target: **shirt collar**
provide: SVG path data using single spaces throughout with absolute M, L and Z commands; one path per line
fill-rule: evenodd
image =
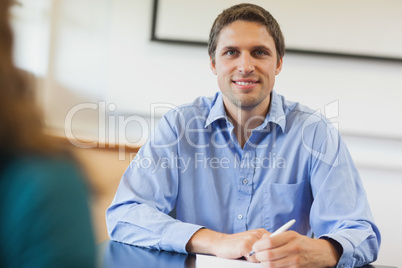
M 215 95 L 215 98 L 211 108 L 207 119 L 204 127 L 207 128 L 211 123 L 220 119 L 226 119 L 226 113 L 224 107 L 223 101 L 222 94 L 223 93 L 219 92 Z
M 284 108 L 284 104 L 282 99 L 280 95 L 279 95 L 274 91 L 272 91 L 271 97 L 271 101 L 270 106 L 271 104 L 270 110 L 267 115 L 265 119 L 263 124 L 259 127 L 256 128 L 264 128 L 269 124 L 267 123 L 271 122 L 280 126 L 283 132 L 284 131 L 285 131 L 286 122 L 286 118 Z
M 255 129 L 257 130 L 266 128 L 269 122 L 275 123 L 281 127 L 283 132 L 285 130 L 286 120 L 283 104 L 282 98 L 274 91 L 272 91 L 271 98 L 271 104 L 270 110 L 267 115 L 263 123 Z M 227 116 L 225 111 L 223 102 L 222 93 L 218 92 L 216 95 L 209 114 L 204 127 L 208 127 L 213 122 L 218 120 L 223 119 L 227 120 Z

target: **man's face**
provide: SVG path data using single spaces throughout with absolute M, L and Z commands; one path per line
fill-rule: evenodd
M 211 59 L 211 68 L 214 74 L 217 75 L 218 84 L 223 94 L 223 98 L 226 108 L 233 112 L 239 108 L 243 110 L 248 109 L 267 109 L 270 101 L 270 94 L 273 88 L 275 81 L 275 76 L 281 71 L 282 63 L 282 58 L 278 63 L 275 44 L 273 39 L 268 32 L 266 27 L 258 23 L 238 20 L 226 26 L 221 30 L 217 44 L 214 63 Z

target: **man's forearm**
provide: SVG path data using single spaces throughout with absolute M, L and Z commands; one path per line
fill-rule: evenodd
M 203 228 L 194 233 L 194 234 L 190 239 L 187 244 L 186 246 L 186 250 L 190 253 L 198 253 L 205 254 L 216 255 L 214 251 L 213 246 L 217 244 L 217 240 L 218 241 L 222 239 L 224 234 L 217 232 L 204 228 Z
M 332 267 L 336 266 L 340 258 L 340 253 L 330 241 L 322 239 L 315 239 L 314 241 L 322 245 L 318 247 L 322 248 L 322 252 L 320 255 L 324 257 L 323 262 L 325 267 Z
M 264 229 L 259 229 L 251 230 L 244 232 L 233 234 L 226 234 L 217 232 L 207 229 L 200 229 L 191 237 L 187 244 L 186 249 L 188 252 L 195 253 L 209 254 L 225 258 L 234 259 L 242 257 L 247 257 L 252 248 L 253 244 L 260 239 L 264 234 L 269 233 Z

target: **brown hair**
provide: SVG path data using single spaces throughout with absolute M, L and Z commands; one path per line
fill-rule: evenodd
M 278 61 L 278 63 L 285 53 L 285 43 L 284 38 L 279 25 L 273 16 L 267 11 L 263 8 L 259 6 L 252 4 L 245 3 L 236 5 L 224 10 L 215 20 L 210 32 L 208 44 L 208 53 L 214 63 L 215 61 L 215 53 L 220 32 L 225 26 L 230 24 L 235 21 L 240 20 L 252 22 L 256 22 L 266 26 L 268 31 L 274 40 L 276 48 Z
M 35 102 L 33 91 L 27 81 L 27 74 L 16 68 L 13 63 L 13 37 L 9 22 L 9 8 L 12 2 L 11 0 L 0 0 L 0 151 L 4 153 L 37 152 L 54 152 L 58 146 L 48 140 L 50 138 L 43 134 L 43 123 L 38 109 Z

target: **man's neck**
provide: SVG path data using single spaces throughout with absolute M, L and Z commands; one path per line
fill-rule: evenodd
M 236 136 L 241 147 L 243 148 L 245 144 L 251 135 L 253 129 L 261 125 L 264 121 L 269 110 L 270 106 L 270 97 L 267 105 L 259 107 L 255 107 L 250 109 L 238 107 L 229 102 L 228 107 L 225 103 L 225 109 L 229 119 L 234 127 L 234 132 Z

